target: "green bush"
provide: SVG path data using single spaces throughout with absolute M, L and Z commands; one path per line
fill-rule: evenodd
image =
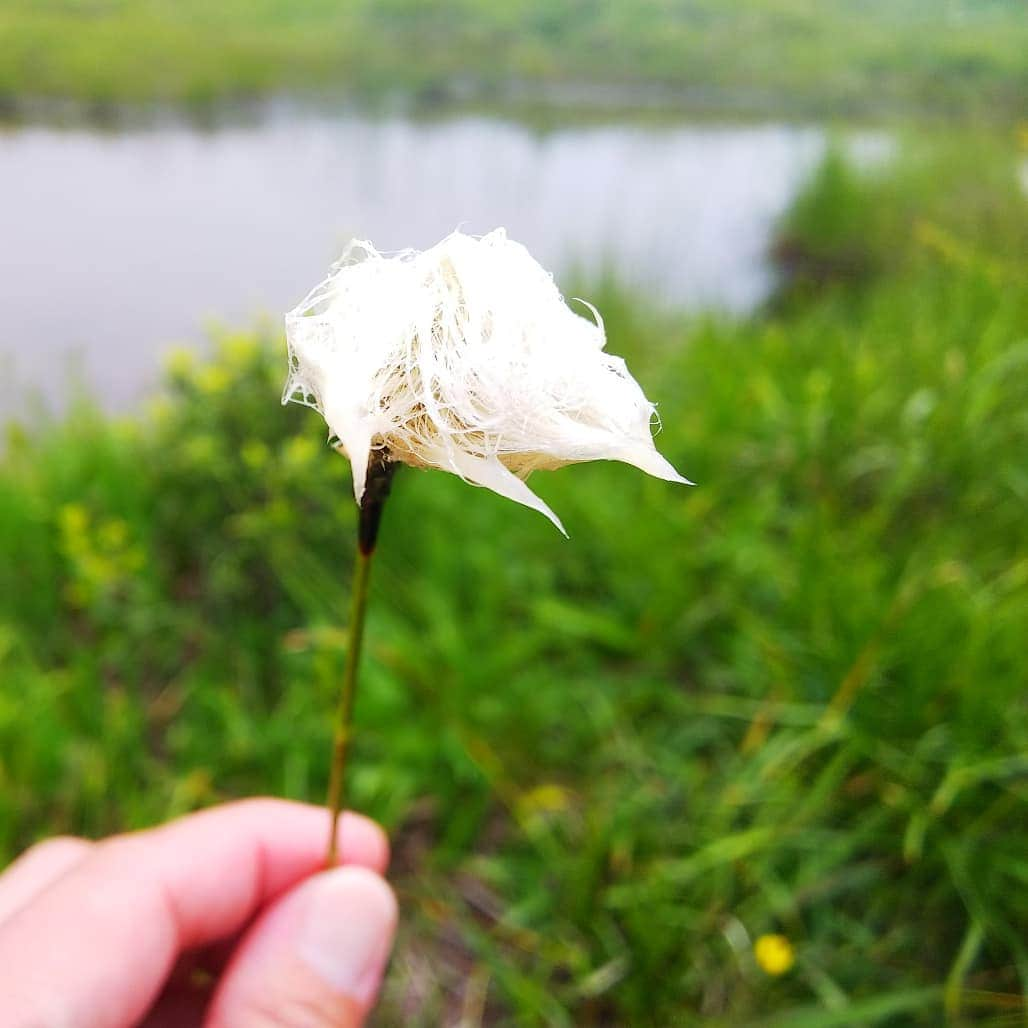
M 888 274 L 822 290 L 753 321 L 682 320 L 622 294 L 596 295 L 612 342 L 661 406 L 663 451 L 699 485 L 678 489 L 615 464 L 574 467 L 532 481 L 572 532 L 567 542 L 542 518 L 446 475 L 403 470 L 386 513 L 372 599 L 353 762 L 352 801 L 391 827 L 405 927 L 381 1022 L 438 1025 L 480 1008 L 487 1024 L 939 1024 L 943 1009 L 975 1019 L 1000 1012 L 1028 986 L 1028 756 L 1024 639 L 1028 637 L 1028 559 L 1023 528 L 1028 476 L 1028 290 L 1020 268 L 969 230 L 962 201 L 948 207 L 925 179 L 922 209 L 933 212 Z M 33 433 L 11 428 L 0 467 L 0 851 L 5 857 L 48 831 L 100 833 L 146 823 L 230 796 L 264 792 L 319 801 L 326 785 L 331 712 L 341 661 L 355 520 L 346 462 L 329 450 L 319 416 L 277 403 L 285 363 L 279 339 L 259 333 L 223 337 L 211 362 L 172 361 L 164 395 L 147 414 L 122 423 L 83 410 Z M 755 959 L 755 939 L 775 932 L 790 940 L 796 966 L 772 975 Z M 909 222 L 897 188 L 881 188 L 876 198 L 885 239 Z M 1005 239 L 1025 230 L 1024 206 L 1009 205 Z
M 776 0 L 581 0 L 557 4 L 549 0 L 276 0 L 100 0 L 6 0 L 0 8 L 0 100 L 75 97 L 107 112 L 118 102 L 182 102 L 204 107 L 214 100 L 336 87 L 388 97 L 404 90 L 428 101 L 474 97 L 479 103 L 502 96 L 515 84 L 538 99 L 552 93 L 551 86 L 597 84 L 604 95 L 623 87 L 623 102 L 761 113 L 791 111 L 832 117 L 917 111 L 1002 122 L 1023 112 L 1028 76 L 1023 54 L 1028 46 L 1028 25 L 1020 0 L 955 0 L 933 4 L 918 0 L 864 0 L 856 11 L 851 0 L 821 0 L 816 4 Z

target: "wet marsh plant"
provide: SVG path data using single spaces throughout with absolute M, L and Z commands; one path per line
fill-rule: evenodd
M 480 239 L 455 232 L 430 249 L 385 255 L 366 242 L 353 240 L 330 274 L 286 318 L 290 368 L 282 402 L 296 400 L 316 408 L 327 421 L 333 446 L 350 460 L 359 524 L 348 649 L 337 721 L 328 801 L 333 823 L 327 859 L 335 860 L 335 830 L 342 803 L 371 562 L 383 507 L 398 465 L 445 470 L 544 514 L 563 533 L 562 521 L 525 483 L 531 472 L 600 459 L 623 461 L 670 482 L 688 483 L 655 449 L 651 430 L 657 414 L 621 359 L 606 353 L 603 322 L 589 304 L 594 321 L 570 310 L 551 277 L 524 248 L 498 229 Z

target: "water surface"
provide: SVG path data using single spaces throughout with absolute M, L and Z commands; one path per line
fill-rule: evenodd
M 319 280 L 351 234 L 370 239 L 381 249 L 428 246 L 456 227 L 477 234 L 502 225 L 565 282 L 610 272 L 664 304 L 746 310 L 764 297 L 774 281 L 764 256 L 770 228 L 824 147 L 822 131 L 787 125 L 613 125 L 564 128 L 541 133 L 500 118 L 462 116 L 425 122 L 401 116 L 334 115 L 275 108 L 253 122 L 205 130 L 181 123 L 107 131 L 31 126 L 0 132 L 0 372 L 6 387 L 0 395 L 0 413 L 15 413 L 34 390 L 59 407 L 72 371 L 112 409 L 127 409 L 157 378 L 162 351 L 183 341 L 201 346 L 208 320 L 246 326 L 261 312 L 277 318 Z

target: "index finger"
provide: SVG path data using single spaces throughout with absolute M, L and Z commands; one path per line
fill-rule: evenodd
M 166 826 L 101 842 L 88 856 L 0 927 L 0 990 L 5 1024 L 87 1024 L 101 1028 L 114 1028 L 138 1022 L 156 998 L 181 951 L 229 936 L 243 928 L 264 905 L 322 867 L 328 820 L 326 809 L 271 799 L 245 801 L 191 815 Z M 382 829 L 367 819 L 347 813 L 340 826 L 341 863 L 358 863 L 380 872 L 388 861 L 388 847 Z

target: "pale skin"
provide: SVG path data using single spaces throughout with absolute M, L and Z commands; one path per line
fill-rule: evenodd
M 29 850 L 0 875 L 0 1022 L 7 1028 L 177 1028 L 183 1026 L 267 1028 L 359 1028 L 375 1000 L 396 929 L 396 901 L 383 876 L 388 860 L 388 843 L 382 830 L 370 820 L 347 812 L 340 823 L 337 867 L 323 871 L 328 814 L 324 809 L 269 798 L 224 805 L 145 831 L 94 842 L 71 838 L 50 839 Z

